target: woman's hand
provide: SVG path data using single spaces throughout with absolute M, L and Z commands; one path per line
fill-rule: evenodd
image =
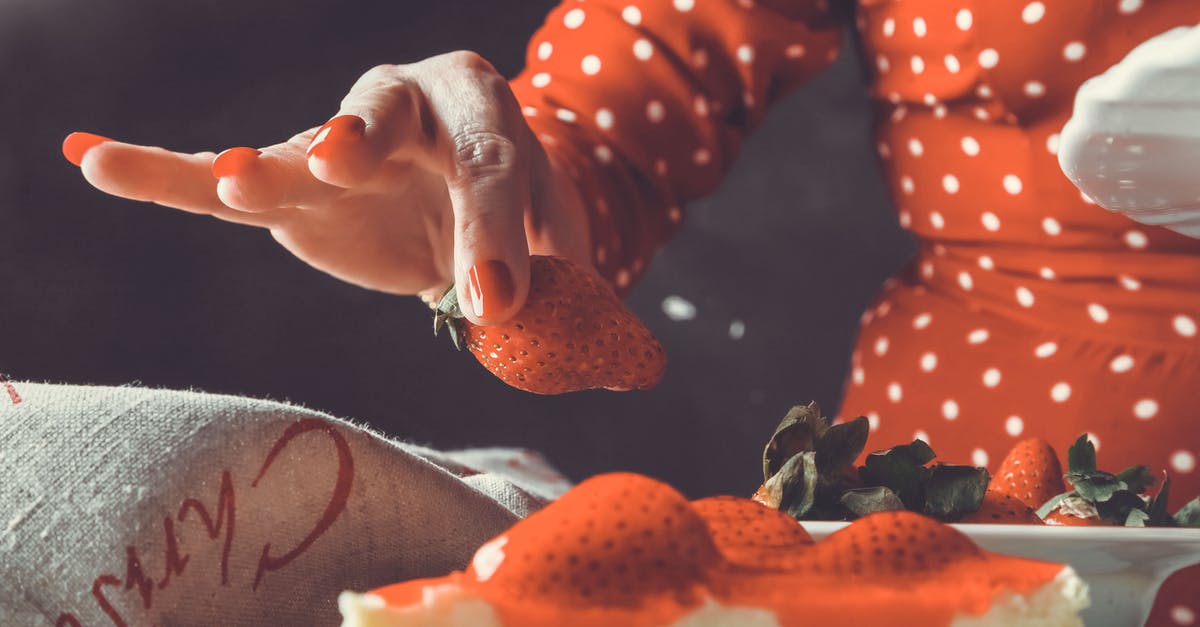
M 1106 72 L 1083 83 L 1077 94 L 1073 116 L 1061 132 L 1058 155 L 1061 167 L 1071 181 L 1099 205 L 1146 224 L 1158 225 L 1194 237 L 1200 237 L 1200 27 L 1179 27 L 1144 42 Z
M 434 299 L 453 281 L 469 318 L 478 324 L 505 321 L 522 306 L 528 290 L 530 253 L 559 255 L 590 265 L 586 218 L 578 194 L 567 178 L 555 170 L 527 125 L 506 81 L 486 61 L 473 53 L 457 52 L 402 66 L 378 66 L 362 76 L 342 101 L 339 114 L 324 125 L 300 133 L 285 142 L 260 149 L 234 148 L 221 153 L 184 154 L 75 133 L 64 144 L 64 151 L 95 187 L 111 194 L 268 229 L 276 240 L 300 259 L 340 279 L 370 289 Z

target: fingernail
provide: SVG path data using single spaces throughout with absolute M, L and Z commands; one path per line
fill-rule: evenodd
M 365 132 L 365 121 L 357 115 L 341 115 L 331 119 L 318 130 L 306 152 L 306 157 L 313 157 L 324 158 L 328 147 L 338 144 L 347 144 L 355 142 L 362 138 Z
M 246 147 L 234 147 L 221 152 L 214 160 L 211 167 L 211 171 L 215 179 L 230 176 L 236 176 L 244 173 L 256 164 L 261 151 Z
M 477 263 L 469 269 L 469 282 L 474 312 L 477 317 L 484 318 L 497 315 L 510 307 L 513 301 L 515 290 L 512 275 L 505 263 L 497 259 L 485 262 Z
M 86 152 L 97 145 L 111 140 L 105 137 L 85 132 L 75 132 L 68 135 L 64 140 L 62 147 L 62 151 L 66 159 L 76 166 L 80 165 Z

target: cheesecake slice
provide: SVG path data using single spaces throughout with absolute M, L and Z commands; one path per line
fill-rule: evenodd
M 497 627 L 550 625 L 704 626 L 876 625 L 1082 627 L 1079 611 L 1087 605 L 1086 587 L 1069 566 L 988 553 L 950 526 L 910 512 L 885 512 L 864 517 L 816 544 L 793 518 L 747 499 L 722 496 L 690 502 L 668 485 L 639 475 L 620 473 L 593 477 L 481 547 L 466 570 L 443 577 L 403 582 L 364 593 L 344 592 L 339 599 L 344 627 L 425 626 Z

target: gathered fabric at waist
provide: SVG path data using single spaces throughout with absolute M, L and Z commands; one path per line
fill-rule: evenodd
M 913 263 L 911 280 L 945 296 L 963 300 L 966 307 L 991 312 L 1022 323 L 1067 333 L 1200 353 L 1200 256 L 1190 254 L 1075 250 L 977 242 L 925 242 Z

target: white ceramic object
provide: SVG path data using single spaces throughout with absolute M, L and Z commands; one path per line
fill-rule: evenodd
M 1058 144 L 1058 159 L 1065 175 L 1086 195 L 1104 208 L 1122 213 L 1139 222 L 1159 225 L 1193 237 L 1200 237 L 1200 26 L 1176 28 L 1146 41 L 1105 72 L 1086 81 L 1077 91 L 1072 119 L 1063 127 Z
M 1200 528 L 1057 527 L 1051 526 L 964 524 L 952 526 L 962 531 L 985 550 L 1034 559 L 1069 564 L 1088 585 L 1091 604 L 1082 614 L 1087 627 L 1134 627 L 1143 625 L 1152 607 L 1157 590 L 1170 574 L 1189 565 L 1200 563 Z M 803 527 L 818 541 L 849 524 L 844 522 L 825 522 L 803 521 Z

